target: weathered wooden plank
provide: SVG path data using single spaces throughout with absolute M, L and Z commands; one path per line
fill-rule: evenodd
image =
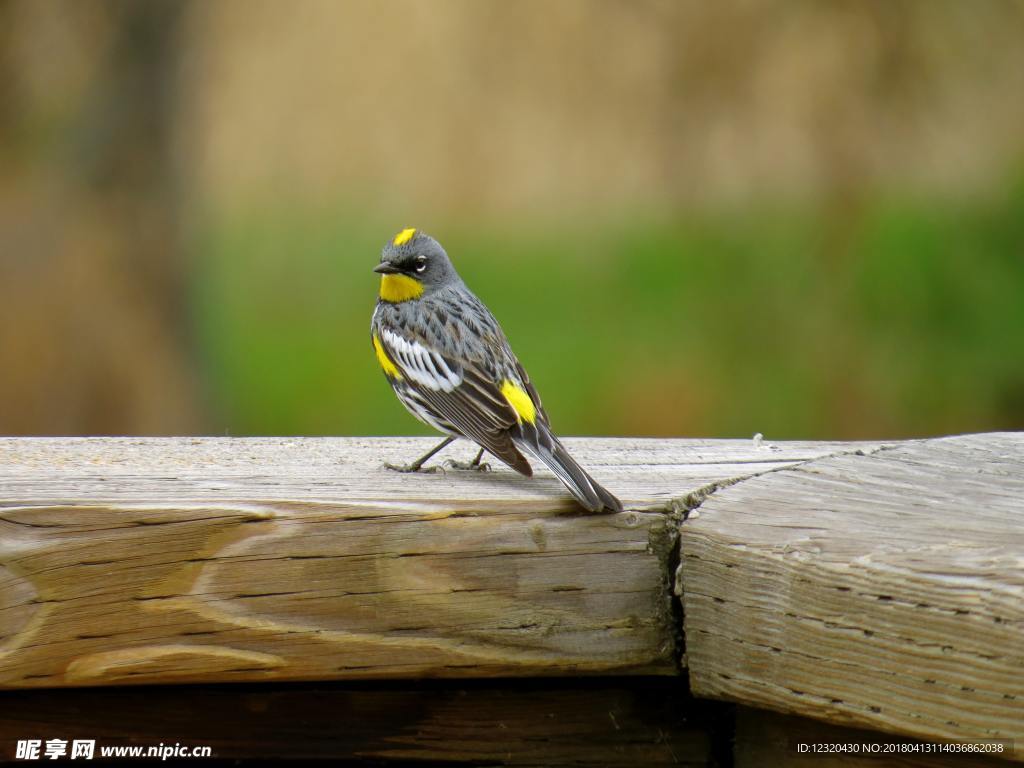
M 630 508 L 617 516 L 581 516 L 555 478 L 543 471 L 530 480 L 504 470 L 408 476 L 386 471 L 382 462 L 407 460 L 430 447 L 430 439 L 124 439 L 0 439 L 0 686 L 13 687 L 200 681 L 328 679 L 366 677 L 478 676 L 624 672 L 674 674 L 677 626 L 669 596 L 668 566 L 676 533 L 669 511 L 684 506 L 710 485 L 851 448 L 834 444 L 755 445 L 745 441 L 570 440 L 570 450 Z
M 434 438 L 0 438 L 0 504 L 22 503 L 195 502 L 247 499 L 294 502 L 407 502 L 444 503 L 450 500 L 539 502 L 569 512 L 575 511 L 570 498 L 552 474 L 539 465 L 533 478 L 524 478 L 499 464 L 491 474 L 462 471 L 410 476 L 384 470 L 384 462 L 405 463 L 436 444 Z M 755 443 L 748 440 L 691 440 L 596 438 L 564 440 L 576 458 L 632 508 L 670 507 L 673 500 L 713 482 L 738 478 L 845 451 L 877 445 L 872 443 L 812 442 Z M 438 458 L 472 459 L 476 449 L 462 440 L 444 451 Z
M 1024 433 L 956 437 L 908 443 L 864 455 L 842 455 L 763 475 L 717 491 L 705 500 L 698 516 L 682 526 L 680 580 L 683 596 L 686 648 L 694 694 L 723 698 L 844 723 L 934 739 L 966 741 L 1015 740 L 1018 758 L 1024 745 Z
M 728 751 L 731 738 L 724 706 L 692 700 L 677 677 L 590 680 L 434 681 L 331 685 L 322 683 L 220 686 L 165 686 L 0 692 L 0 763 L 13 758 L 18 739 L 93 739 L 100 746 L 175 744 L 210 747 L 220 759 L 331 759 L 349 765 L 429 765 L 614 766 L 715 765 L 715 751 Z

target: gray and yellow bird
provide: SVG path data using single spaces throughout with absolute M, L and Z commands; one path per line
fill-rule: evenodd
M 523 452 L 531 454 L 548 466 L 584 508 L 591 512 L 621 512 L 622 503 L 580 467 L 553 433 L 540 398 L 493 315 L 462 281 L 441 245 L 426 233 L 406 228 L 385 245 L 379 265 L 373 270 L 382 275 L 378 300 L 371 322 L 372 343 L 380 366 L 400 401 L 417 419 L 449 436 L 442 443 L 408 466 L 391 468 L 417 472 L 427 460 L 458 437 L 468 438 L 482 447 L 473 464 L 477 467 L 485 450 L 521 474 L 531 476 L 533 471 Z

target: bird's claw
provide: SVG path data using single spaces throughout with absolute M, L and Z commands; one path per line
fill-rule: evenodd
M 430 474 L 444 471 L 439 465 L 426 466 L 411 464 L 400 464 L 384 463 L 385 468 L 400 473 L 421 473 Z
M 485 462 L 462 462 L 449 459 L 444 462 L 444 468 L 449 469 L 468 471 L 490 472 L 492 469 L 489 463 Z

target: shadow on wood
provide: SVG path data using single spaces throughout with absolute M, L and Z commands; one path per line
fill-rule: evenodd
M 515 680 L 354 684 L 297 684 L 89 689 L 0 693 L 0 760 L 13 753 L 16 739 L 95 739 L 100 745 L 160 745 L 213 746 L 214 756 L 231 759 L 262 758 L 323 759 L 379 765 L 425 761 L 455 765 L 622 766 L 715 764 L 730 749 L 731 707 L 689 699 L 682 681 L 662 677 L 571 681 Z

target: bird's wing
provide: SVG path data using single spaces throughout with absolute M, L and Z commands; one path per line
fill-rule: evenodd
M 514 444 L 511 432 L 519 423 L 517 412 L 503 394 L 493 375 L 489 375 L 481 361 L 454 358 L 429 347 L 420 340 L 407 337 L 390 329 L 381 329 L 379 337 L 382 346 L 408 387 L 412 388 L 424 403 L 445 421 L 514 469 L 527 476 L 533 474 L 528 462 Z
M 542 422 L 546 426 L 550 428 L 550 421 L 544 409 L 538 392 L 530 380 L 528 375 L 521 363 L 517 359 L 513 357 L 514 363 L 520 379 L 526 391 L 529 395 L 535 407 L 538 421 Z

